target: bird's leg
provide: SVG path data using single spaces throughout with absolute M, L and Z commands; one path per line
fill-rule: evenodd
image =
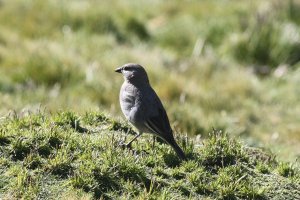
M 139 132 L 127 145 L 126 143 L 126 147 L 132 148 L 131 147 L 131 143 L 135 140 L 140 136 L 142 135 L 142 132 Z
M 156 141 L 156 136 L 153 135 L 153 138 L 152 149 L 154 149 Z

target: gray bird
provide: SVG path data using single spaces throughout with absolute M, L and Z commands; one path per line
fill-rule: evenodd
M 167 142 L 167 143 L 171 145 L 181 160 L 182 159 L 186 159 L 185 155 L 181 148 L 179 147 L 174 138 L 172 129 L 171 129 L 168 117 L 164 108 L 159 98 L 151 86 L 146 72 L 144 68 L 140 64 L 128 63 L 116 69 L 115 72 L 122 73 L 124 77 L 124 82 L 121 88 L 119 98 L 122 111 L 126 118 L 131 123 L 137 128 L 139 133 L 126 146 L 130 146 L 132 142 L 138 138 L 143 132 L 151 133 Z

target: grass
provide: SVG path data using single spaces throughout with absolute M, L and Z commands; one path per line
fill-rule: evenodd
M 125 1 L 115 0 L 108 2 L 97 1 L 23 0 L 0 0 L 0 90 L 0 118 L 3 125 L 0 129 L 1 160 L 1 192 L 8 200 L 12 196 L 28 198 L 35 197 L 45 198 L 57 193 L 66 198 L 114 197 L 121 193 L 124 199 L 133 197 L 140 198 L 197 197 L 237 199 L 267 198 L 293 193 L 290 181 L 299 185 L 297 164 L 299 159 L 300 83 L 299 53 L 300 5 L 297 0 L 241 1 L 208 0 L 182 2 L 148 1 Z M 154 152 L 145 138 L 135 146 L 135 152 L 120 149 L 118 143 L 124 142 L 125 132 L 134 134 L 127 124 L 118 122 L 121 115 L 118 99 L 119 90 L 123 80 L 113 69 L 127 62 L 140 62 L 147 70 L 151 83 L 163 102 L 168 113 L 172 127 L 180 139 L 185 134 L 192 140 L 199 138 L 208 141 L 203 146 L 182 140 L 181 143 L 189 153 L 191 160 L 181 165 L 166 145 L 157 145 Z M 276 155 L 276 159 L 256 149 L 248 148 L 229 138 L 239 138 L 248 146 L 267 149 Z M 209 135 L 214 129 L 228 133 L 228 138 Z M 17 117 L 23 113 L 40 113 L 26 117 Z M 109 113 L 115 120 L 103 115 L 88 112 Z M 148 156 L 157 151 L 159 157 Z M 64 113 L 67 109 L 79 114 Z M 253 156 L 259 157 L 257 162 L 253 161 Z M 111 149 L 105 155 L 103 149 Z M 122 158 L 122 165 L 116 162 Z M 86 163 L 79 160 L 91 160 Z M 133 166 L 126 165 L 134 162 Z
M 295 199 L 300 197 L 300 169 L 297 163 L 288 163 L 278 161 L 275 156 L 260 149 L 246 146 L 235 139 L 231 139 L 221 131 L 215 129 L 205 141 L 187 139 L 178 135 L 177 139 L 187 155 L 188 161 L 181 162 L 169 146 L 159 142 L 152 148 L 151 137 L 146 134 L 134 143 L 133 150 L 125 149 L 121 146 L 130 135 L 131 128 L 123 122 L 116 121 L 103 114 L 92 112 L 81 115 L 71 112 L 41 113 L 29 114 L 23 116 L 13 115 L 2 118 L 0 133 L 1 154 L 0 165 L 0 198 L 5 199 L 17 198 L 32 199 L 55 199 L 60 198 L 67 199 L 71 198 L 82 199 L 168 199 L 172 198 L 207 199 L 265 199 L 282 198 Z

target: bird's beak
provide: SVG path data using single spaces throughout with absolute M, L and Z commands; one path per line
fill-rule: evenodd
M 122 71 L 122 67 L 117 67 L 119 68 L 115 69 L 115 72 L 121 73 Z

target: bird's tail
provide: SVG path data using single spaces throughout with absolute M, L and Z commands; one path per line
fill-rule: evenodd
M 183 151 L 176 142 L 174 139 L 174 142 L 170 143 L 170 144 L 175 151 L 178 156 L 181 160 L 186 160 L 186 157 L 184 152 Z

